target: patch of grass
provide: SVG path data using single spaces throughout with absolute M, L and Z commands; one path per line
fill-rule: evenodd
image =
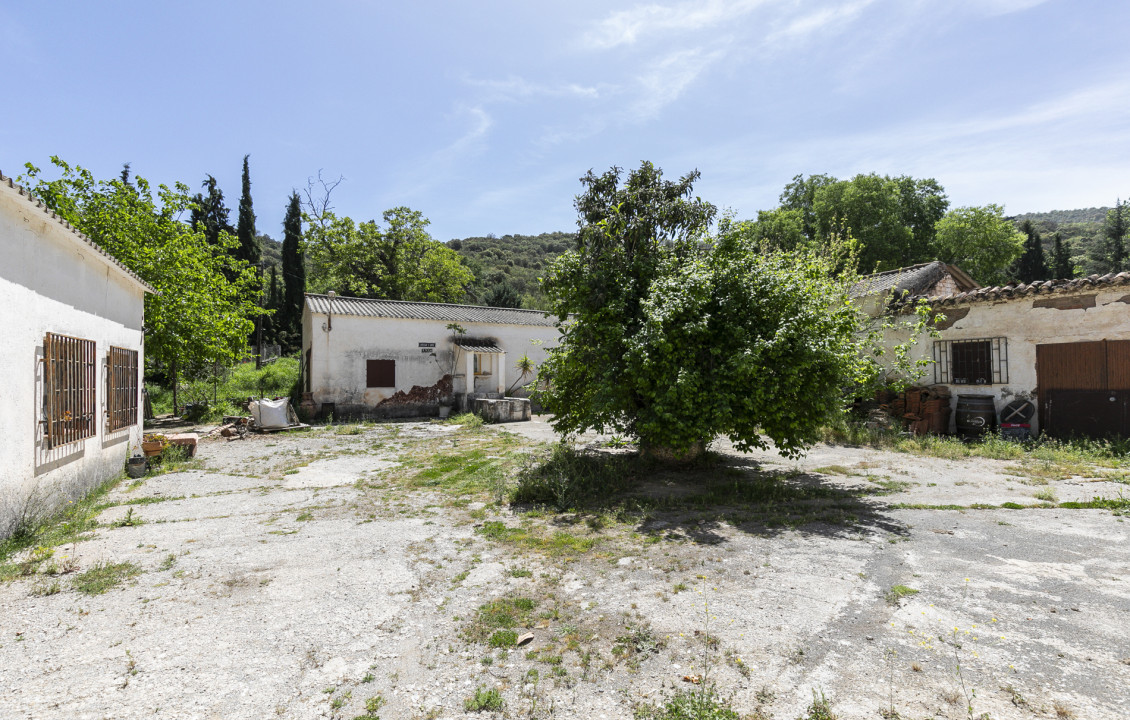
M 512 630 L 498 630 L 491 634 L 488 640 L 488 646 L 492 648 L 510 648 L 516 646 L 518 634 Z
M 468 642 L 477 643 L 490 642 L 499 631 L 508 631 L 520 627 L 531 627 L 533 623 L 533 611 L 536 607 L 536 601 L 525 597 L 509 597 L 495 599 L 481 606 L 474 617 L 462 630 L 461 634 Z M 509 645 L 512 647 L 517 638 L 516 632 Z M 507 638 L 500 636 L 499 642 Z M 502 647 L 492 643 L 491 647 Z
M 890 588 L 886 595 L 887 604 L 896 605 L 903 599 L 918 594 L 919 591 L 904 585 L 896 584 Z
M 314 518 L 313 514 L 308 511 L 304 511 L 296 517 L 296 521 L 304 522 L 313 520 Z
M 532 577 L 532 571 L 522 568 L 511 568 L 509 572 L 510 576 L 517 578 L 528 577 Z
M 21 521 L 11 528 L 9 537 L 0 542 L 0 580 L 9 579 L 19 574 L 8 560 L 14 555 L 28 548 L 39 546 L 49 548 L 78 541 L 84 534 L 98 526 L 97 515 L 102 511 L 98 508 L 100 501 L 124 479 L 126 475 L 122 473 L 103 482 L 82 498 L 70 501 L 56 512 L 47 516 L 28 511 Z
M 914 483 L 907 481 L 884 479 L 869 478 L 871 482 L 883 490 L 875 494 L 885 495 L 904 491 L 914 486 Z
M 443 423 L 449 425 L 458 425 L 468 429 L 473 429 L 481 427 L 484 423 L 483 418 L 473 413 L 463 413 L 454 415 L 449 418 Z
M 141 568 L 135 564 L 130 562 L 116 563 L 108 563 L 102 562 L 86 571 L 75 576 L 72 585 L 78 592 L 90 595 L 102 594 L 131 578 L 141 574 Z
M 231 368 L 222 368 L 215 386 L 211 377 L 188 382 L 182 382 L 179 389 L 181 402 L 203 402 L 207 406 L 199 421 L 217 421 L 224 415 L 240 415 L 244 412 L 238 404 L 250 397 L 278 397 L 290 395 L 298 382 L 300 375 L 299 359 L 295 356 L 280 358 L 257 369 L 254 362 L 241 363 Z M 172 389 L 148 383 L 146 387 L 156 414 L 172 413 Z M 219 397 L 219 402 L 213 402 L 213 397 Z
M 1042 501 L 1052 503 L 1058 503 L 1058 498 L 1053 488 L 1047 487 L 1048 488 L 1043 488 L 1034 493 L 1035 498 Z
M 847 468 L 840 465 L 831 465 L 829 466 L 824 466 L 813 469 L 813 472 L 824 474 L 852 475 L 852 472 Z
M 598 454 L 579 450 L 559 442 L 546 453 L 533 458 L 521 471 L 516 488 L 512 491 L 510 499 L 514 504 L 548 505 L 561 512 L 597 506 L 605 502 L 610 495 L 626 490 L 634 484 L 639 461 L 630 456 Z
M 719 698 L 714 686 L 693 690 L 680 690 L 673 695 L 661 706 L 638 706 L 634 715 L 637 720 L 740 720 L 741 716 L 733 710 L 729 702 Z
M 493 541 L 514 544 L 522 548 L 538 551 L 550 556 L 579 555 L 589 553 L 597 543 L 597 539 L 589 537 L 580 537 L 563 530 L 556 531 L 549 535 L 542 534 L 529 527 L 508 528 L 502 521 L 489 521 L 475 531 Z
M 504 706 L 504 701 L 500 692 L 495 688 L 488 689 L 484 686 L 480 686 L 471 697 L 467 698 L 464 702 L 464 709 L 469 712 L 501 712 Z

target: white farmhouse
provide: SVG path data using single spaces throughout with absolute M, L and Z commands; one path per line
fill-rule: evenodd
M 90 240 L 31 197 L 29 193 L 0 172 L 0 327 L 5 335 L 0 347 L 0 377 L 5 378 L 0 394 L 0 537 L 122 472 L 130 449 L 139 446 L 141 429 L 139 413 L 143 359 L 144 294 L 154 289 Z
M 524 355 L 539 367 L 560 336 L 555 319 L 542 311 L 421 302 L 410 302 L 342 297 L 331 294 L 307 294 L 303 315 L 302 365 L 304 390 L 325 416 L 332 412 L 338 417 L 400 417 L 436 414 L 441 404 L 454 401 L 462 408 L 469 407 L 473 398 L 502 398 L 513 385 L 531 382 L 531 377 L 522 378 L 515 364 Z M 457 325 L 465 332 L 454 332 L 450 326 Z
M 915 358 L 927 361 L 926 373 L 918 384 L 947 386 L 951 397 L 951 410 L 960 411 L 963 402 L 993 410 L 999 423 L 1029 424 L 1032 434 L 1130 437 L 1130 272 L 989 288 L 979 287 L 957 268 L 936 262 L 864 277 L 852 291 L 872 316 L 886 311 L 908 312 L 918 300 L 925 300 L 934 311 L 937 337 L 922 337 L 913 352 Z M 955 429 L 959 413 L 950 414 L 950 430 Z M 903 333 L 889 337 L 892 342 L 905 340 Z
M 1117 274 L 986 288 L 926 298 L 933 310 L 944 317 L 935 323 L 940 336 L 925 343 L 918 352 L 931 361 L 925 380 L 949 386 L 954 394 L 979 394 L 992 397 L 999 415 L 1011 400 L 1022 399 L 1036 404 L 1038 411 L 1029 421 L 1032 431 L 1060 437 L 1113 435 L 1130 438 L 1130 271 Z

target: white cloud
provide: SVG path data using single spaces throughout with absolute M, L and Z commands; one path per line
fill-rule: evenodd
M 633 112 L 635 116 L 644 118 L 652 116 L 664 107 L 677 100 L 690 85 L 711 65 L 726 55 L 726 50 L 722 48 L 707 52 L 698 48 L 674 52 L 661 59 L 647 72 L 637 78 L 641 97 L 633 104 Z
M 875 2 L 875 0 L 857 0 L 845 4 L 826 7 L 789 19 L 782 28 L 770 34 L 766 41 L 770 43 L 781 41 L 795 41 L 804 40 L 813 35 L 825 31 L 838 31 L 857 18 L 862 11 Z
M 469 85 L 485 90 L 492 97 L 498 99 L 526 99 L 534 97 L 569 97 L 589 99 L 596 99 L 611 89 L 609 85 L 587 86 L 576 83 L 568 83 L 555 85 L 532 82 L 521 77 L 513 75 L 504 80 L 466 80 Z
M 867 132 L 811 137 L 784 143 L 768 143 L 763 135 L 748 137 L 714 147 L 706 154 L 699 148 L 692 160 L 704 170 L 704 181 L 724 192 L 712 192 L 710 197 L 738 208 L 741 217 L 751 217 L 757 210 L 772 207 L 784 183 L 795 174 L 827 173 L 841 178 L 868 172 L 934 177 L 945 185 L 953 206 L 1003 203 L 1010 213 L 1108 204 L 1130 185 L 1130 144 L 1122 119 L 1130 113 L 1130 81 L 1116 80 L 1015 108 L 1008 114 L 946 120 L 930 120 L 877 128 Z M 758 157 L 757 167 L 750 168 L 749 157 Z
M 587 33 L 584 39 L 588 46 L 604 49 L 632 44 L 642 37 L 669 31 L 696 30 L 732 21 L 751 12 L 761 6 L 777 0 L 706 0 L 695 2 L 684 2 L 671 5 L 639 5 L 629 10 L 616 12 L 608 16 Z
M 992 16 L 1004 15 L 1022 11 L 1045 3 L 1049 0 L 969 0 L 966 4 L 976 12 Z

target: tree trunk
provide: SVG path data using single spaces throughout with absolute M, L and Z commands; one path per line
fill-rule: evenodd
M 641 449 L 641 456 L 645 459 L 656 461 L 665 464 L 683 464 L 695 462 L 705 455 L 708 440 L 698 440 L 685 450 L 674 449 L 668 446 L 654 444 L 641 439 L 640 445 Z

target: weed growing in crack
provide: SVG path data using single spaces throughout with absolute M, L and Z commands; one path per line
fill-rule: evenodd
M 496 689 L 488 689 L 484 686 L 480 686 L 471 697 L 467 698 L 464 702 L 464 709 L 469 712 L 499 712 L 503 710 L 504 702 L 501 693 Z
M 73 587 L 79 592 L 90 595 L 102 594 L 117 586 L 126 580 L 141 574 L 143 570 L 135 564 L 130 562 L 116 563 L 109 563 L 101 562 L 84 572 L 79 574 L 74 578 Z
M 832 711 L 831 702 L 825 696 L 822 690 L 812 689 L 812 701 L 808 708 L 805 716 L 799 720 L 837 720 L 838 716 Z

